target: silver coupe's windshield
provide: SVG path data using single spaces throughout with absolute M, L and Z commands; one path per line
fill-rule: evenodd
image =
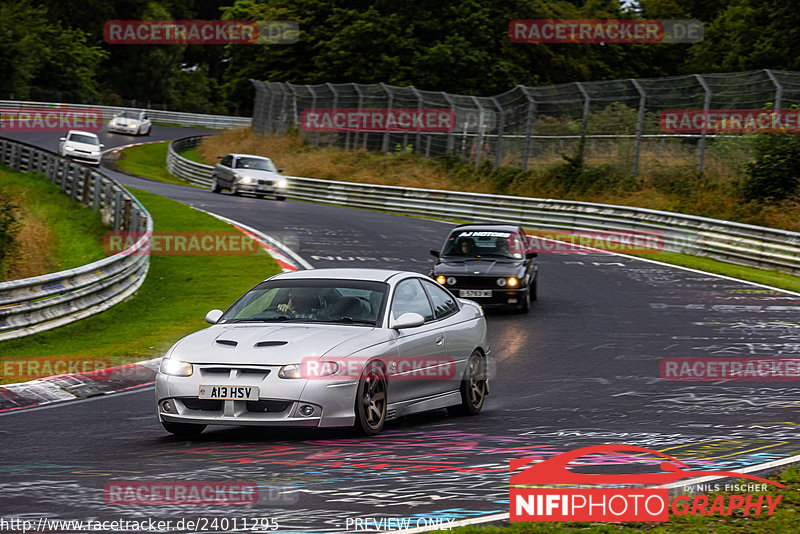
M 247 293 L 225 312 L 219 323 L 247 322 L 308 322 L 377 325 L 386 301 L 388 285 L 381 282 L 320 279 L 316 280 L 284 280 L 268 281 L 258 285 Z
M 524 257 L 523 245 L 516 234 L 509 232 L 489 230 L 467 230 L 453 232 L 448 238 L 443 251 L 443 255 L 461 258 L 499 258 L 520 259 Z
M 272 172 L 277 172 L 277 169 L 271 161 L 267 159 L 247 157 L 240 157 L 236 159 L 235 168 L 240 169 L 262 170 Z

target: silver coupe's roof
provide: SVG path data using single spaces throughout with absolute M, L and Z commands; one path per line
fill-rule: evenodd
M 397 275 L 411 275 L 422 276 L 418 273 L 403 271 L 383 269 L 349 268 L 327 268 L 325 269 L 308 269 L 282 273 L 271 278 L 271 280 L 302 279 L 337 279 L 350 280 L 379 281 L 384 282 Z

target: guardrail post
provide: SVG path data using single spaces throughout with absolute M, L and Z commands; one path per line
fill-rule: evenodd
M 636 178 L 638 174 L 640 158 L 641 142 L 643 130 L 646 100 L 646 93 L 639 83 L 636 79 L 630 79 L 631 82 L 639 94 L 639 107 L 637 119 L 637 126 L 635 142 L 632 176 Z
M 113 220 L 114 231 L 117 232 L 121 231 L 122 225 L 122 192 L 118 190 L 115 190 L 114 198 L 113 202 L 114 222 Z
M 533 144 L 532 131 L 536 120 L 537 104 L 535 100 L 530 93 L 527 87 L 520 85 L 518 87 L 521 89 L 526 98 L 528 103 L 525 130 L 525 138 L 522 157 L 522 170 L 525 171 L 528 167 L 528 160 L 533 154 Z
M 697 171 L 701 174 L 703 173 L 706 145 L 707 123 L 710 106 L 711 92 L 706 82 L 701 75 L 695 74 L 694 76 L 697 80 L 705 92 L 704 103 L 704 115 L 703 128 L 701 133 L 701 137 L 698 143 L 698 160 Z
M 777 110 L 781 109 L 782 101 L 782 97 L 783 87 L 779 82 L 770 69 L 764 69 L 764 71 L 773 83 L 775 86 L 775 91 L 774 104 L 773 109 Z
M 103 181 L 102 175 L 96 175 L 94 183 L 94 193 L 93 191 L 91 206 L 93 211 L 96 212 L 100 209 L 102 193 L 102 189 Z
M 83 174 L 83 180 L 81 196 L 81 203 L 86 206 L 90 205 L 89 204 L 89 200 L 91 195 L 91 169 L 84 169 Z
M 388 87 L 384 82 L 380 82 L 381 89 L 383 89 L 387 96 L 388 101 L 387 110 L 391 111 L 393 107 L 393 95 Z M 382 150 L 384 154 L 387 154 L 389 150 L 389 143 L 390 141 L 389 136 L 390 134 L 388 130 L 384 133 Z

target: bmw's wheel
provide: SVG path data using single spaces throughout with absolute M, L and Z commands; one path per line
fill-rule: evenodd
M 380 432 L 385 424 L 387 413 L 387 384 L 384 372 L 380 365 L 375 362 L 370 362 L 362 373 L 358 386 L 355 403 L 356 420 L 354 426 L 356 431 L 365 435 L 374 435 Z
M 538 297 L 537 292 L 538 280 L 538 276 L 533 279 L 533 284 L 530 291 L 530 300 L 532 301 L 536 301 Z
M 531 305 L 532 296 L 532 292 L 535 291 L 534 286 L 529 286 L 525 292 L 525 295 L 523 299 L 523 302 L 519 309 L 520 313 L 527 313 L 530 311 Z
M 464 377 L 461 383 L 461 404 L 447 408 L 448 412 L 454 415 L 477 415 L 482 409 L 488 391 L 488 387 L 486 374 L 486 361 L 481 352 L 477 350 L 472 353 L 467 363 Z
M 231 188 L 231 193 L 236 196 L 240 196 L 240 193 L 237 187 L 238 186 L 233 185 Z
M 175 423 L 162 421 L 162 425 L 166 431 L 174 435 L 184 437 L 197 436 L 203 432 L 207 425 L 184 423 Z
M 274 198 L 279 201 L 285 201 L 286 199 L 286 197 L 281 195 L 278 195 Z
M 214 193 L 218 193 L 222 190 L 221 189 L 219 185 L 218 180 L 216 177 L 212 177 L 211 192 Z

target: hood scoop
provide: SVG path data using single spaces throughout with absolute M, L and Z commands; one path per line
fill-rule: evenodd
M 217 339 L 215 343 L 219 344 L 232 347 L 236 347 L 238 344 L 238 342 L 233 340 L 223 339 Z
M 255 348 L 270 347 L 282 346 L 288 343 L 287 341 L 258 341 L 254 346 Z

